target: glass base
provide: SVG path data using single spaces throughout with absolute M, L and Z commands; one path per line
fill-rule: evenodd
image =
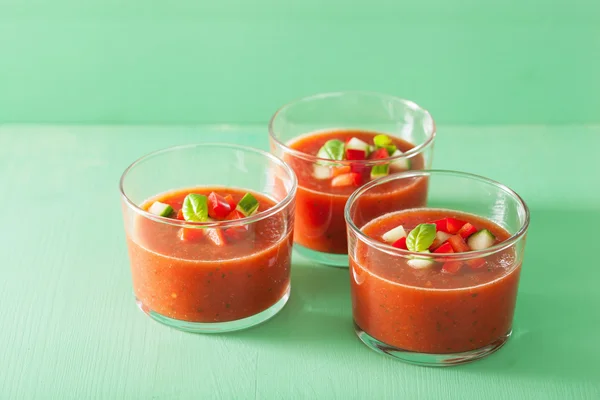
M 282 298 L 269 308 L 255 315 L 241 319 L 232 321 L 211 323 L 193 322 L 174 319 L 165 316 L 151 310 L 146 307 L 136 298 L 136 302 L 138 306 L 142 311 L 153 319 L 163 324 L 179 330 L 194 333 L 222 333 L 235 331 L 249 328 L 262 323 L 268 320 L 274 316 L 284 307 L 288 300 L 290 295 L 290 287 L 289 285 Z
M 349 263 L 348 254 L 334 254 L 315 251 L 300 245 L 294 242 L 294 249 L 301 255 L 311 261 L 330 266 L 344 268 L 348 268 Z
M 512 330 L 494 342 L 481 348 L 465 352 L 445 354 L 435 354 L 414 352 L 394 347 L 386 344 L 372 337 L 362 330 L 359 326 L 355 324 L 355 331 L 360 340 L 368 347 L 377 352 L 408 363 L 424 366 L 439 367 L 453 366 L 472 362 L 483 358 L 493 353 L 502 347 L 507 341 L 511 335 Z

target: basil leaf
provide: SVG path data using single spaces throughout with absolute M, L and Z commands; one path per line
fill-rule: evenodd
M 182 212 L 185 220 L 193 222 L 204 222 L 208 220 L 208 204 L 207 197 L 203 195 L 195 194 L 188 194 L 185 198 L 183 203 Z
M 337 139 L 333 139 L 328 141 L 322 146 L 317 155 L 318 158 L 323 158 L 333 160 L 343 160 L 345 151 L 345 143 Z
M 406 243 L 408 250 L 416 252 L 421 252 L 427 250 L 431 245 L 435 239 L 436 235 L 436 224 L 420 224 L 410 231 L 409 235 L 407 236 Z

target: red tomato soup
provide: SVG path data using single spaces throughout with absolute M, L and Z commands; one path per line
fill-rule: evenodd
M 346 224 L 344 218 L 344 207 L 349 196 L 360 186 L 370 180 L 371 168 L 367 167 L 358 171 L 361 177 L 360 181 L 350 185 L 332 186 L 332 179 L 316 179 L 314 173 L 314 163 L 289 154 L 284 159 L 296 173 L 298 180 L 298 189 L 296 199 L 295 242 L 311 250 L 335 254 L 346 254 L 348 250 L 347 245 Z M 370 204 L 365 204 L 367 210 L 373 210 L 372 215 L 382 215 L 378 210 L 389 209 L 392 204 L 401 204 L 407 208 L 424 206 L 427 193 L 427 182 L 425 178 L 417 178 L 416 182 L 406 186 L 402 183 L 396 183 L 393 189 L 376 197 L 369 197 L 362 200 Z M 290 148 L 315 157 L 327 140 L 338 139 L 344 142 L 355 138 L 372 145 L 373 139 L 379 133 L 357 130 L 335 130 L 312 133 L 302 136 L 287 144 Z M 414 146 L 404 140 L 390 136 L 392 142 L 402 153 L 411 150 Z M 418 154 L 410 158 L 410 169 L 423 169 L 424 161 L 422 155 Z M 390 173 L 397 172 L 391 168 Z M 353 165 L 351 171 L 356 171 Z
M 183 228 L 165 223 L 157 222 L 146 217 L 136 216 L 132 230 L 127 236 L 135 295 L 145 308 L 170 318 L 193 322 L 211 323 L 231 321 L 252 316 L 271 307 L 284 296 L 289 287 L 290 277 L 290 256 L 292 245 L 291 231 L 283 217 L 277 214 L 247 225 L 248 229 L 242 236 L 229 235 L 227 231 L 219 237 L 222 242 L 215 242 L 201 232 L 205 230 L 193 229 L 182 236 Z M 147 211 L 155 201 L 170 205 L 173 209 L 173 218 L 182 209 L 184 198 L 191 193 L 208 195 L 214 191 L 223 196 L 230 195 L 236 204 L 248 191 L 228 188 L 208 188 L 202 187 L 175 191 L 159 195 L 141 206 Z M 275 202 L 265 196 L 252 192 L 259 203 L 259 211 L 265 211 L 275 206 Z
M 481 258 L 450 263 L 432 262 L 430 267 L 415 269 L 406 258 L 385 253 L 358 240 L 355 253 L 350 256 L 351 280 L 351 291 L 354 319 L 358 327 L 377 340 L 400 349 L 424 353 L 441 354 L 465 352 L 486 346 L 505 336 L 511 329 L 521 266 L 516 264 L 513 248 L 509 248 Z M 490 221 L 470 214 L 438 209 L 418 209 L 387 214 L 366 224 L 361 230 L 369 237 L 381 241 L 383 234 L 400 225 L 408 232 L 418 225 L 451 217 L 471 224 L 472 233 L 486 230 L 495 237 L 492 246 L 508 239 L 510 235 L 506 230 Z M 443 243 L 448 249 L 453 238 Z

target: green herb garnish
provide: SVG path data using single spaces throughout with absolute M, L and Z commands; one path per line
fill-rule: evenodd
M 204 222 L 208 220 L 208 203 L 206 195 L 194 194 L 188 194 L 185 198 L 183 203 L 182 212 L 185 220 L 193 222 Z
M 317 154 L 317 157 L 320 158 L 332 160 L 344 160 L 345 146 L 344 142 L 336 139 L 333 139 L 326 142 L 321 148 Z
M 407 237 L 406 243 L 408 250 L 416 252 L 422 252 L 428 250 L 428 249 L 436 238 L 436 224 L 419 224 L 412 230 L 410 232 Z

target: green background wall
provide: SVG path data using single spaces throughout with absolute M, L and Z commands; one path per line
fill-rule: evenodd
M 412 99 L 430 109 L 440 124 L 600 123 L 600 0 L 483 1 L 479 0 L 360 0 L 350 6 L 351 0 L 217 0 L 210 2 L 197 0 L 151 1 L 133 0 L 0 0 L 0 122 L 105 123 L 264 123 L 278 106 L 296 97 L 316 92 L 352 89 L 383 91 Z

